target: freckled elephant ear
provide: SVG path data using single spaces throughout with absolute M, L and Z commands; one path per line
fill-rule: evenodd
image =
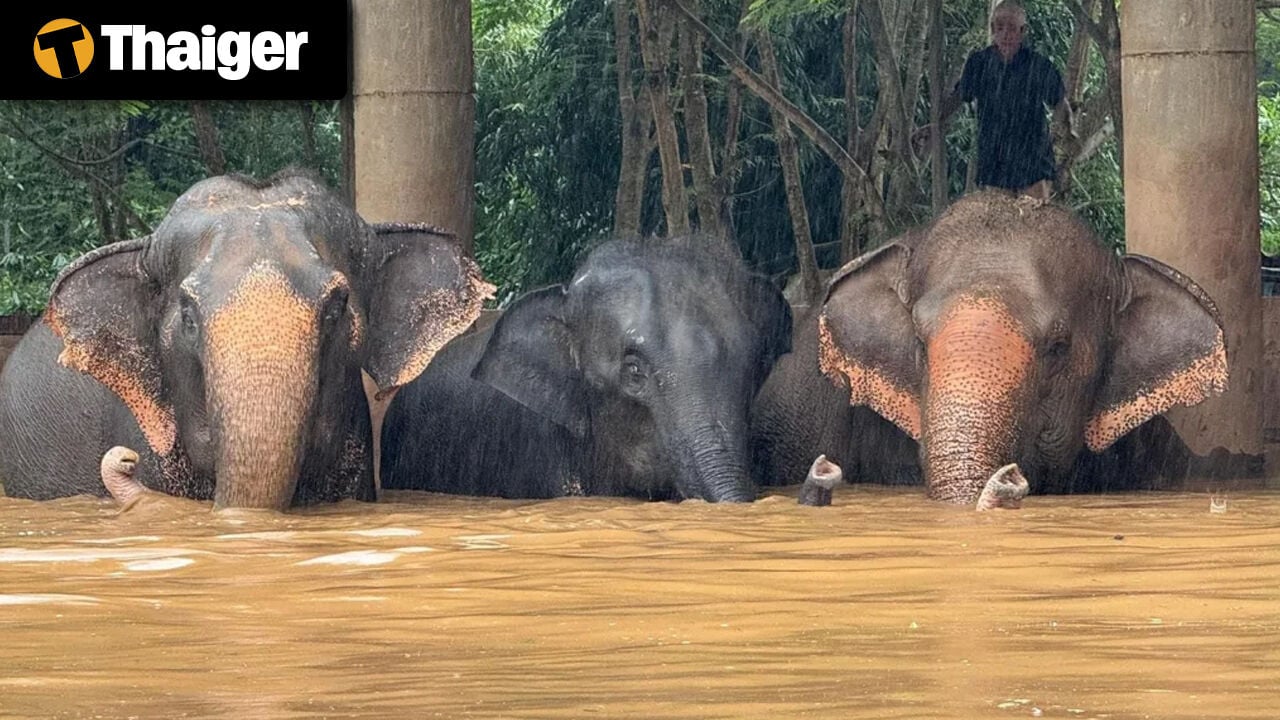
M 1116 320 L 1114 351 L 1091 416 L 1086 425 L 1085 438 L 1090 449 L 1097 453 L 1149 419 L 1178 405 L 1191 406 L 1226 390 L 1228 381 L 1227 355 L 1222 324 L 1216 305 L 1204 290 L 1176 269 L 1145 256 L 1129 255 L 1123 259 L 1125 286 Z
M 172 408 L 163 396 L 157 337 L 157 298 L 159 287 L 144 269 L 142 260 L 150 245 L 150 237 L 116 243 L 91 251 L 63 269 L 53 284 L 45 314 L 46 322 L 63 341 L 64 347 L 58 358 L 60 365 L 89 374 L 119 396 L 135 417 L 149 445 L 157 454 L 166 455 L 172 450 L 176 436 L 176 425 Z
M 479 315 L 484 299 L 491 297 L 496 288 L 484 280 L 476 263 L 464 255 L 461 245 L 453 235 L 422 224 L 396 223 L 372 224 L 361 273 L 360 291 L 368 324 L 363 367 L 377 385 L 380 399 L 417 377 L 444 345 L 471 325 Z
M 892 243 L 852 260 L 831 279 L 819 321 L 819 362 L 821 371 L 834 383 L 849 389 L 850 405 L 867 405 L 915 439 L 919 439 L 921 431 L 920 376 L 915 357 L 917 341 L 906 289 L 906 270 L 911 251 L 904 245 Z

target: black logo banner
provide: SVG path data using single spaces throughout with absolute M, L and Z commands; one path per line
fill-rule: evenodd
M 54 0 L 48 3 L 14 3 L 0 27 L 0 68 L 5 80 L 0 86 L 0 98 L 66 100 L 133 99 L 165 100 L 340 99 L 348 93 L 350 82 L 347 59 L 350 40 L 350 0 L 314 0 L 310 2 L 271 2 L 239 0 L 183 5 Z

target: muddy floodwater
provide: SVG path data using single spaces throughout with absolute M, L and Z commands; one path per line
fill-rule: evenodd
M 1058 718 L 1280 718 L 1280 494 L 1260 491 L 1227 494 L 1225 512 L 1212 512 L 1207 493 L 1161 493 L 1028 498 L 1022 510 L 978 513 L 930 505 L 919 490 L 843 486 L 830 507 L 798 506 L 794 487 L 750 505 L 645 503 L 611 498 L 511 501 L 393 492 L 383 504 L 346 503 L 293 514 L 210 513 L 206 504 L 179 501 L 120 514 L 106 501 L 80 497 L 41 504 L 0 497 L 0 717 L 103 718 Z

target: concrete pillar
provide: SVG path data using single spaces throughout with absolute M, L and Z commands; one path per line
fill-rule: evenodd
M 1215 298 L 1225 323 L 1230 378 L 1228 392 L 1192 408 L 1178 408 L 1168 413 L 1169 420 L 1193 452 L 1204 456 L 1216 450 L 1218 470 L 1228 468 L 1227 475 L 1257 473 L 1262 453 L 1262 407 L 1263 397 L 1257 122 L 1255 63 L 1255 9 L 1253 0 L 1125 0 L 1122 4 L 1122 74 L 1125 158 L 1126 243 L 1128 251 L 1153 256 L 1188 274 Z
M 462 0 L 352 0 L 352 23 L 354 123 L 354 200 L 357 211 L 369 221 L 427 222 L 457 234 L 470 253 L 473 231 L 474 185 L 474 98 L 470 2 Z

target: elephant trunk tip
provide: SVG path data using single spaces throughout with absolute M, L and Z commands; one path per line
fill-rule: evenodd
M 756 491 L 754 485 L 739 483 L 727 490 L 712 493 L 709 499 L 713 502 L 724 503 L 753 503 L 756 499 Z
M 834 487 L 843 479 L 843 473 L 840 467 L 826 458 L 825 454 L 820 454 L 813 463 L 801 489 L 798 501 L 800 505 L 825 506 L 831 504 Z
M 101 477 L 104 485 L 115 501 L 124 507 L 130 506 L 148 490 L 134 478 L 139 458 L 138 453 L 128 447 L 114 446 L 104 454 L 100 464 Z
M 991 475 L 977 501 L 976 510 L 981 511 L 1000 508 L 1007 509 L 1016 509 L 1021 507 L 1022 500 L 1029 492 L 1029 483 L 1016 463 L 1010 463 L 998 469 Z

